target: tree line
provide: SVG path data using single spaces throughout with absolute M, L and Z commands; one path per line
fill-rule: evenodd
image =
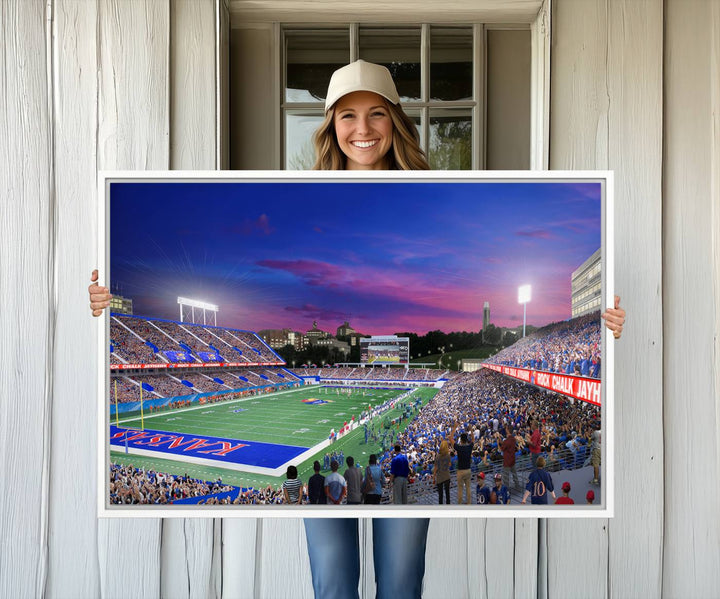
M 522 333 L 520 326 L 519 331 L 514 329 L 504 329 L 489 323 L 484 335 L 482 331 L 476 332 L 454 332 L 448 333 L 438 330 L 434 330 L 422 335 L 411 332 L 398 332 L 394 335 L 409 338 L 410 358 L 446 353 L 454 351 L 480 348 L 490 346 L 500 348 L 512 345 Z M 349 355 L 345 354 L 337 349 L 324 346 L 311 345 L 302 351 L 296 350 L 291 344 L 275 351 L 290 365 L 314 364 L 319 367 L 324 365 L 347 362 L 354 363 L 360 362 L 360 350 L 359 343 L 352 345 L 350 336 L 339 336 L 338 340 L 347 342 L 351 346 Z M 536 327 L 528 326 L 526 330 L 526 335 L 533 331 Z

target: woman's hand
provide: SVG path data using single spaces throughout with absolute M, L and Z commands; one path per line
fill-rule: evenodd
M 90 306 L 92 311 L 92 315 L 96 317 L 100 316 L 105 308 L 107 308 L 110 304 L 111 295 L 108 288 L 99 286 L 97 283 L 98 277 L 98 270 L 96 269 L 92 272 L 91 279 L 92 283 L 88 288 L 90 302 Z
M 601 316 L 605 321 L 606 327 L 612 331 L 615 339 L 619 339 L 621 336 L 626 314 L 624 309 L 620 308 L 620 297 L 616 295 L 614 298 L 614 308 L 606 310 Z

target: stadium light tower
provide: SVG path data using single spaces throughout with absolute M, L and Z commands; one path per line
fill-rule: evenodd
M 187 306 L 191 308 L 191 322 L 195 324 L 194 308 L 203 309 L 203 325 L 208 324 L 206 321 L 206 311 L 212 311 L 214 318 L 214 325 L 217 326 L 217 320 L 216 315 L 219 310 L 218 306 L 204 302 L 181 297 L 177 297 L 177 302 L 180 308 L 180 322 L 183 322 L 183 308 Z
M 526 321 L 526 308 L 527 304 L 531 299 L 531 285 L 523 285 L 518 288 L 518 302 L 523 304 L 524 308 L 523 315 L 523 337 L 525 337 Z

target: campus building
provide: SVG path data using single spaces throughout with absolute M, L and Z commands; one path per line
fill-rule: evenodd
M 602 284 L 602 268 L 601 249 L 598 249 L 577 269 L 572 273 L 571 280 L 571 309 L 573 318 L 599 310 L 601 306 Z
M 117 313 L 131 315 L 133 314 L 133 299 L 124 297 L 114 294 L 110 301 L 110 311 L 113 313 Z
M 282 348 L 288 345 L 293 346 L 295 350 L 300 351 L 304 350 L 307 344 L 305 336 L 301 333 L 288 328 L 283 329 L 271 329 L 258 331 L 258 335 L 272 348 L 275 349 Z

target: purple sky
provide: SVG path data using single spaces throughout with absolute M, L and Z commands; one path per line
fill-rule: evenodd
M 600 184 L 575 182 L 361 183 L 179 183 L 113 183 L 111 195 L 111 282 L 133 300 L 136 315 L 178 319 L 177 295 L 219 304 L 218 324 L 243 329 L 289 328 L 306 332 L 316 319 L 321 329 L 333 332 L 345 320 L 365 334 L 389 334 L 401 331 L 478 331 L 482 325 L 483 302 L 490 301 L 491 321 L 499 327 L 522 324 L 522 306 L 517 303 L 517 286 L 527 283 L 533 285 L 533 298 L 528 307 L 528 324 L 539 326 L 570 317 L 570 274 L 600 246 Z

